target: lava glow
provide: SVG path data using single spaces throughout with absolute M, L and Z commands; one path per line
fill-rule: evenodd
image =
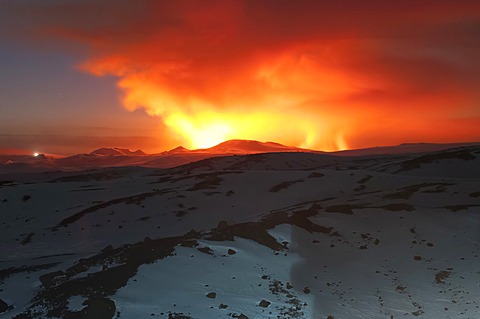
M 178 114 L 173 114 L 166 118 L 165 123 L 171 128 L 181 134 L 184 138 L 188 139 L 188 146 L 191 148 L 206 148 L 211 147 L 224 141 L 229 139 L 229 137 L 232 133 L 232 127 L 231 123 L 226 123 L 207 116 L 199 116 L 200 120 L 194 121 L 185 117 L 185 116 Z
M 65 5 L 45 14 L 48 8 L 40 8 L 37 13 L 40 36 L 84 44 L 88 49 L 88 55 L 78 67 L 82 70 L 97 76 L 110 75 L 117 77 L 124 107 L 130 111 L 140 109 L 159 120 L 159 132 L 165 148 L 181 145 L 190 148 L 205 148 L 229 139 L 252 139 L 323 150 L 334 150 L 420 141 L 437 142 L 477 140 L 480 135 L 479 53 L 477 44 L 480 7 L 476 1 L 427 0 L 423 1 L 321 1 L 235 0 L 229 1 L 169 0 L 155 1 L 140 0 L 133 2 L 120 2 L 114 11 L 109 5 Z
M 102 75 L 112 72 L 122 78 L 118 85 L 124 91 L 123 103 L 128 110 L 145 109 L 148 114 L 161 118 L 170 132 L 180 144 L 192 149 L 209 147 L 230 139 L 249 139 L 278 142 L 299 147 L 327 150 L 340 150 L 348 148 L 344 135 L 348 132 L 347 126 L 352 120 L 340 117 L 327 110 L 318 109 L 319 102 L 314 101 L 319 94 L 328 97 L 346 89 L 338 87 L 338 76 L 334 72 L 317 74 L 313 71 L 307 71 L 313 62 L 305 56 L 287 58 L 283 52 L 277 59 L 260 60 L 239 72 L 226 75 L 211 74 L 199 77 L 193 86 L 188 75 L 182 75 L 182 68 L 178 67 L 171 71 L 172 65 L 162 67 L 157 65 L 151 69 L 127 71 L 122 61 L 117 67 L 115 58 L 109 64 L 102 61 L 84 64 L 82 68 L 95 74 Z M 218 83 L 211 83 L 213 78 L 221 77 L 225 81 Z M 316 81 L 317 85 L 323 83 L 318 90 L 312 83 Z M 206 87 L 198 83 L 211 84 Z
M 231 114 L 207 112 L 200 112 L 194 116 L 188 117 L 183 114 L 174 114 L 170 115 L 166 118 L 165 122 L 170 128 L 184 137 L 184 143 L 190 148 L 207 148 L 227 140 L 239 138 L 245 139 L 272 140 L 276 141 L 281 140 L 286 144 L 309 148 L 318 145 L 317 137 L 317 133 L 320 129 L 315 125 L 303 119 L 265 113 L 238 114 L 234 113 Z M 324 149 L 330 150 L 347 149 L 346 143 L 339 133 L 335 141 L 325 139 L 319 142 L 324 144 Z

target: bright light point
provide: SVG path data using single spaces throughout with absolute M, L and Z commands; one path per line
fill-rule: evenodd
M 35 157 L 36 157 L 40 154 L 36 152 L 32 155 Z

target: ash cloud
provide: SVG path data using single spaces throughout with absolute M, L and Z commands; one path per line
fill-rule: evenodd
M 331 149 L 366 146 L 375 140 L 375 144 L 389 144 L 407 141 L 432 141 L 475 140 L 480 136 L 479 85 L 480 63 L 480 4 L 476 1 L 346 1 L 269 0 L 259 1 L 236 0 L 230 1 L 120 1 L 113 4 L 92 0 L 88 1 L 4 1 L 2 17 L 10 27 L 1 36 L 67 47 L 71 44 L 82 44 L 84 59 L 78 65 L 79 69 L 99 76 L 113 75 L 118 77 L 118 87 L 124 93 L 123 103 L 128 110 L 142 108 L 151 115 L 160 117 L 171 130 L 170 135 L 178 134 L 188 141 L 189 135 L 202 133 L 201 123 L 227 123 L 226 137 L 266 139 L 313 148 Z

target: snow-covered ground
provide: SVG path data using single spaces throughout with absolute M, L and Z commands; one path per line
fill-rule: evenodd
M 474 146 L 417 155 L 342 157 L 308 153 L 277 153 L 212 158 L 170 169 L 159 169 L 135 167 L 0 176 L 0 318 L 197 318 L 313 318 L 479 318 L 480 270 L 480 147 Z

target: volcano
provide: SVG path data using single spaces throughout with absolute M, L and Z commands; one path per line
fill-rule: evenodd
M 278 143 L 270 142 L 261 142 L 253 140 L 230 140 L 209 148 L 203 150 L 213 154 L 250 154 L 261 153 L 284 152 L 299 152 L 303 151 L 310 152 L 316 152 L 311 150 L 294 147 L 290 146 L 286 146 Z

